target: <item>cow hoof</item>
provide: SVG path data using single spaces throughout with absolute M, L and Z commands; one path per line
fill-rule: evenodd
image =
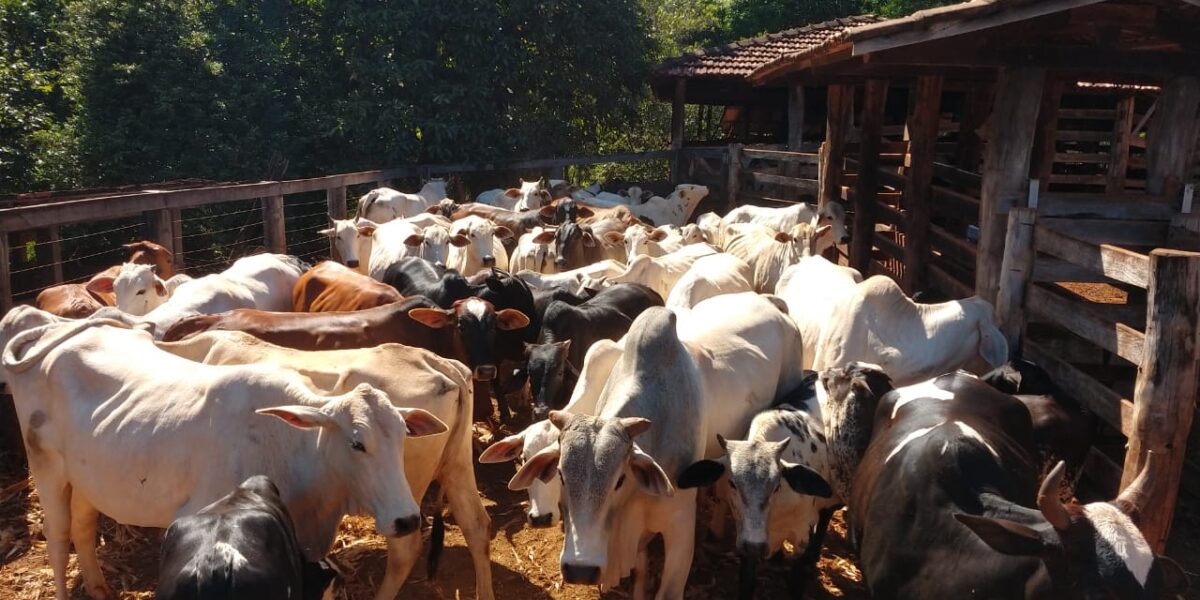
M 87 595 L 94 600 L 114 600 L 118 597 L 106 584 L 94 585 L 85 584 L 84 588 Z

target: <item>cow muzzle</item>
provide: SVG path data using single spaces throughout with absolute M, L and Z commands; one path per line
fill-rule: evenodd
M 737 546 L 738 554 L 742 557 L 757 560 L 766 559 L 769 551 L 768 545 L 764 542 L 739 542 Z
M 347 261 L 346 262 L 346 266 L 352 268 L 356 268 L 360 265 L 358 260 L 349 260 Z
M 555 514 L 553 512 L 537 515 L 530 513 L 528 516 L 528 522 L 531 527 L 536 528 L 550 528 L 554 523 Z
M 840 242 L 838 243 L 844 244 L 848 243 L 850 241 L 850 237 L 849 235 L 845 235 L 840 238 Z
M 419 515 L 412 515 L 412 516 L 394 519 L 394 534 L 397 536 L 404 536 L 419 530 L 421 523 L 421 519 Z
M 490 267 L 496 265 L 496 258 L 492 255 L 486 255 L 481 258 L 483 265 Z
M 554 262 L 556 266 L 561 267 L 565 267 L 567 264 L 567 258 L 559 256 L 555 258 Z
M 479 365 L 474 370 L 474 380 L 489 381 L 495 378 L 498 369 L 493 365 Z
M 594 585 L 600 580 L 601 569 L 599 566 L 577 565 L 563 562 L 561 566 L 564 581 L 571 584 L 590 585 Z

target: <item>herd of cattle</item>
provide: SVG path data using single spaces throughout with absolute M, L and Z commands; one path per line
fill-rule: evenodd
M 59 600 L 66 600 L 68 552 L 73 543 L 87 594 L 112 598 L 96 556 L 97 514 L 134 526 L 166 528 L 157 591 L 162 598 L 299 598 L 320 596 L 332 575 L 321 565 L 344 514 L 368 514 L 387 541 L 387 569 L 375 598 L 395 598 L 422 550 L 421 500 L 436 481 L 435 503 L 447 503 L 474 560 L 477 599 L 492 599 L 489 519 L 478 493 L 473 463 L 519 462 L 509 488 L 529 491 L 528 524 L 564 527 L 561 569 L 564 582 L 612 587 L 632 574 L 634 598 L 647 597 L 648 543 L 660 535 L 664 552 L 656 599 L 682 599 L 693 557 L 699 489 L 719 507 L 707 529 L 720 540 L 733 522 L 742 598 L 753 596 L 756 562 L 781 552 L 793 555 L 797 594 L 815 565 L 830 516 L 842 505 L 869 589 L 878 598 L 1168 598 L 1184 593 L 1188 580 L 1177 564 L 1154 554 L 1136 526 L 1159 457 L 1113 502 L 1062 503 L 1059 486 L 1087 455 L 1089 422 L 1034 364 L 1013 362 L 986 300 L 917 304 L 886 277 L 864 277 L 821 256 L 824 249 L 849 238 L 841 206 L 739 207 L 724 215 L 693 215 L 708 189 L 686 183 L 664 198 L 633 188 L 617 194 L 550 181 L 485 192 L 466 205 L 447 199 L 445 183 L 435 179 L 414 195 L 380 187 L 360 199 L 356 219 L 336 220 L 327 231 L 341 260 L 311 267 L 287 255 L 261 254 L 240 259 L 224 272 L 194 279 L 174 273 L 169 251 L 147 241 L 129 245 L 131 259 L 81 284 L 52 288 L 0 320 L 0 367 L 15 402 L 31 470 L 44 512 L 44 533 Z M 533 423 L 473 456 L 472 422 L 493 418 L 493 395 L 502 421 L 516 425 L 513 400 L 530 403 Z M 435 566 L 445 529 L 440 508 L 433 513 L 430 561 Z

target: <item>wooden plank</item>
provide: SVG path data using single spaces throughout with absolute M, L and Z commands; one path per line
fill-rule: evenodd
M 818 191 L 818 183 L 816 180 L 796 178 L 766 173 L 752 171 L 744 173 L 743 177 L 748 180 L 756 184 L 763 184 L 780 186 L 796 190 L 802 193 L 816 195 Z
M 943 187 L 934 185 L 932 189 L 932 194 L 935 201 L 937 210 L 941 213 L 950 213 L 972 223 L 977 223 L 979 218 L 980 201 L 975 197 Z
M 840 180 L 845 152 L 846 135 L 849 129 L 854 95 L 854 87 L 842 84 L 835 84 L 827 86 L 826 159 L 821 166 L 819 177 L 819 186 L 818 205 L 823 206 L 828 202 L 836 201 L 840 190 Z
M 937 142 L 943 83 L 943 78 L 939 76 L 924 76 L 917 79 L 914 97 L 916 104 L 906 123 L 910 138 L 909 154 L 910 158 L 907 165 L 904 204 L 908 211 L 909 221 L 906 228 L 904 283 L 902 287 L 911 294 L 925 288 L 927 268 L 931 258 L 929 229 L 932 211 L 931 183 L 934 175 L 935 147 Z
M 934 162 L 934 175 L 939 179 L 946 180 L 958 188 L 975 191 L 979 190 L 982 182 L 980 174 L 976 172 L 964 170 L 944 163 Z
M 794 83 L 788 87 L 788 148 L 799 151 L 803 144 L 803 138 L 805 103 L 805 91 L 802 83 Z
M 1109 164 L 1113 159 L 1112 155 L 1108 153 L 1083 153 L 1061 152 L 1055 154 L 1054 158 L 1055 162 L 1070 164 Z
M 1024 337 L 1026 296 L 1031 286 L 1035 252 L 1033 246 L 1034 231 L 1037 217 L 1036 209 L 1017 207 L 1010 212 L 995 313 L 998 321 L 997 325 L 1008 341 L 1011 354 L 1018 355 Z
M 683 147 L 685 134 L 684 129 L 686 104 L 686 78 L 679 77 L 675 79 L 674 92 L 671 116 L 671 150 L 678 151 Z M 674 185 L 681 182 L 682 170 L 677 154 L 672 161 L 671 172 L 671 180 Z
M 1039 110 L 1031 158 L 1030 177 L 1040 181 L 1040 191 L 1046 191 L 1050 183 L 1049 178 L 1052 172 L 1056 150 L 1056 144 L 1055 140 L 1058 129 L 1059 111 L 1066 82 L 1056 79 L 1046 83 L 1043 89 L 1041 104 Z
M 908 220 L 907 216 L 901 211 L 883 202 L 877 202 L 874 207 L 873 214 L 877 221 L 885 223 L 901 229 L 907 224 Z
M 855 183 L 854 204 L 855 215 L 849 250 L 849 264 L 861 272 L 867 266 L 872 256 L 872 244 L 878 207 L 879 173 L 878 167 L 881 136 L 889 84 L 885 79 L 870 79 L 865 85 L 860 142 L 858 173 Z
M 182 272 L 185 268 L 185 254 L 183 240 L 183 224 L 182 219 L 183 213 L 182 209 L 170 209 L 173 232 L 173 244 L 172 246 L 174 267 L 177 272 Z
M 1033 282 L 1072 282 L 1095 283 L 1119 283 L 1114 280 L 1096 272 L 1092 269 L 1074 264 L 1061 259 L 1046 256 L 1036 258 L 1033 273 Z
M 1118 103 L 1113 123 L 1113 143 L 1110 149 L 1110 160 L 1107 174 L 1106 193 L 1117 193 L 1124 192 L 1129 164 L 1130 141 L 1132 137 L 1132 131 L 1135 108 L 1135 99 L 1133 95 L 1122 96 Z
M 1197 113 L 1200 108 L 1200 79 L 1191 75 L 1172 78 L 1163 89 L 1158 102 L 1158 112 L 1148 132 L 1147 147 L 1147 192 L 1153 195 L 1166 195 L 1174 199 L 1184 183 L 1189 179 L 1189 160 L 1195 147 L 1197 131 Z
M 998 77 L 996 98 L 992 118 L 993 125 L 987 145 L 981 192 L 979 257 L 976 272 L 976 291 L 985 300 L 994 301 L 998 288 L 1009 209 L 1022 203 L 1027 192 L 1030 156 L 1043 89 L 1046 78 L 1046 70 L 1038 68 L 1001 69 Z
M 1093 194 L 1068 194 L 1052 192 L 1040 196 L 1039 215 L 1048 217 L 1141 220 L 1155 220 L 1168 221 L 1176 214 L 1174 209 L 1168 202 L 1145 195 L 1114 195 L 1110 196 Z
M 741 192 L 741 183 L 740 176 L 742 145 L 737 143 L 729 144 L 726 168 L 727 211 L 735 207 L 740 205 L 739 193 Z
M 13 306 L 13 300 L 11 274 L 11 253 L 9 245 L 9 232 L 0 229 L 0 309 L 6 314 Z
M 1089 269 L 1108 278 L 1146 289 L 1149 283 L 1149 260 L 1147 256 L 1113 246 L 1090 244 L 1065 234 L 1057 232 L 1045 226 L 1038 226 L 1035 233 L 1035 247 L 1037 251 L 1053 255 L 1069 262 Z
M 976 247 L 963 238 L 955 235 L 944 229 L 935 225 L 931 225 L 930 230 L 934 247 L 944 255 L 949 257 L 962 264 L 972 267 L 976 264 L 977 252 Z
M 984 144 L 980 131 L 985 125 L 990 114 L 994 99 L 994 86 L 990 83 L 977 83 L 972 86 L 967 95 L 964 107 L 963 121 L 960 130 L 955 160 L 957 167 L 965 172 L 975 174 L 979 171 Z M 944 177 L 939 173 L 938 177 Z M 978 189 L 977 183 L 974 189 Z
M 268 197 L 263 199 L 264 244 L 270 252 L 279 253 L 287 253 L 287 247 L 284 214 L 284 197 L 280 195 Z
M 1106 142 L 1112 139 L 1112 131 L 1083 131 L 1059 130 L 1054 138 L 1058 141 Z
M 1087 219 L 1074 217 L 1066 218 L 1051 218 L 1045 217 L 1041 221 L 1046 227 L 1093 244 L 1107 244 L 1152 247 L 1163 246 L 1167 238 L 1169 223 L 1164 221 L 1149 221 L 1106 219 Z
M 1070 392 L 1072 396 L 1086 409 L 1094 414 L 1110 426 L 1126 435 L 1131 429 L 1133 421 L 1133 404 L 1119 394 L 1072 365 L 1060 359 L 1056 353 L 1042 346 L 1032 339 L 1028 339 L 1023 342 L 1022 353 L 1024 358 L 1037 364 L 1046 371 L 1059 387 Z
M 931 285 L 953 298 L 959 299 L 968 297 L 973 295 L 974 291 L 969 285 L 962 282 L 941 267 L 937 263 L 930 265 L 929 272 L 929 278 Z
M 1086 185 L 1093 185 L 1102 186 L 1107 184 L 1108 179 L 1107 175 L 1099 174 L 1095 175 L 1077 174 L 1052 174 L 1049 178 L 1049 182 L 1057 184 Z
M 1134 394 L 1134 428 L 1130 436 L 1122 478 L 1122 487 L 1129 485 L 1146 464 L 1148 451 L 1163 452 L 1166 463 L 1149 483 L 1146 500 L 1151 510 L 1142 513 L 1139 525 L 1155 552 L 1164 551 L 1174 515 L 1180 478 L 1197 399 L 1197 382 L 1200 375 L 1200 346 L 1198 340 L 1200 317 L 1200 254 L 1166 249 L 1157 249 L 1150 254 L 1147 320 L 1144 357 L 1140 364 Z M 1162 115 L 1171 113 L 1170 107 L 1163 107 Z
M 51 257 L 53 282 L 60 285 L 64 280 L 62 258 L 62 249 L 60 239 L 60 232 L 58 226 L 52 226 L 48 228 Z
M 326 189 L 327 215 L 330 220 L 336 220 L 345 219 L 347 214 L 347 189 L 343 186 Z M 330 252 L 329 256 L 335 260 L 339 259 L 336 247 L 336 241 L 332 236 L 329 239 Z
M 1139 364 L 1143 360 L 1144 334 L 1124 324 L 1105 320 L 1092 312 L 1085 303 L 1067 299 L 1036 286 L 1028 288 L 1027 310 L 1038 315 L 1039 319 L 1053 323 L 1135 364 Z
M 1108 121 L 1116 118 L 1119 111 L 1111 109 L 1088 109 L 1077 108 L 1073 109 L 1059 109 L 1057 118 L 1064 119 L 1097 120 Z
M 166 209 L 156 210 L 146 214 L 146 221 L 149 226 L 149 230 L 152 241 L 161 245 L 167 248 L 173 247 L 174 241 L 174 230 L 171 211 Z
M 885 254 L 895 259 L 902 261 L 904 257 L 904 249 L 894 241 L 886 236 L 877 234 L 873 236 L 875 247 Z
M 749 160 L 756 159 L 816 166 L 819 162 L 817 153 L 810 153 L 761 149 L 757 148 L 745 147 L 742 152 L 742 167 L 749 167 Z

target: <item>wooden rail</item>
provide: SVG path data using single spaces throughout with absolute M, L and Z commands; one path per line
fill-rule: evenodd
M 736 186 L 736 196 L 740 203 L 751 202 L 771 205 L 796 203 L 803 196 L 819 197 L 821 188 L 818 180 L 812 177 L 819 175 L 821 159 L 817 153 L 788 151 L 780 149 L 736 145 L 730 149 L 730 162 L 735 168 L 730 170 L 729 186 Z

